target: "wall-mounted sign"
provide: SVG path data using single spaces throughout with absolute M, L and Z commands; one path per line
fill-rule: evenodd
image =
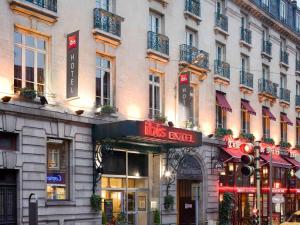
M 50 184 L 65 184 L 65 174 L 61 173 L 48 173 L 47 176 L 47 183 Z
M 287 188 L 272 188 L 272 193 L 277 194 L 282 194 L 287 192 Z M 270 190 L 270 188 L 262 188 L 262 192 L 269 192 Z
M 144 136 L 151 137 L 159 139 L 177 142 L 187 143 L 201 145 L 202 141 L 202 134 L 199 132 L 191 131 L 165 126 L 161 124 L 150 121 L 145 121 L 141 122 L 142 135 Z
M 67 35 L 67 94 L 66 92 L 67 98 L 71 98 L 79 96 L 78 95 L 78 65 L 79 45 L 79 31 L 77 31 Z
M 190 77 L 190 72 L 184 72 L 179 75 L 179 104 L 183 107 L 185 119 L 189 118 L 190 112 L 189 112 L 191 104 L 191 96 Z
M 219 191 L 222 192 L 228 192 L 243 193 L 255 193 L 256 191 L 256 187 L 229 187 L 221 186 L 220 188 L 219 186 Z

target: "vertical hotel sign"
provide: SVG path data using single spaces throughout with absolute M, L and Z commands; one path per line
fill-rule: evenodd
M 71 98 L 79 96 L 78 95 L 78 65 L 79 45 L 79 31 L 77 31 L 67 35 L 67 94 L 66 92 L 67 98 Z
M 183 107 L 186 120 L 189 116 L 189 111 L 191 102 L 191 98 L 190 94 L 191 90 L 190 85 L 190 72 L 182 72 L 179 76 L 179 105 Z

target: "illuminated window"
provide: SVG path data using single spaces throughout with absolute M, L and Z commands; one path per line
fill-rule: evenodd
M 108 105 L 113 105 L 112 98 L 112 85 L 111 62 L 110 60 L 100 56 L 97 56 L 96 59 L 96 104 L 97 106 Z
M 153 74 L 149 75 L 149 116 L 150 118 L 154 118 L 156 115 L 160 115 L 161 113 L 161 77 L 158 75 Z
M 242 129 L 242 133 L 250 133 L 250 113 L 247 111 L 249 110 L 247 110 L 242 107 L 241 110 L 241 121 Z
M 299 145 L 300 145 L 300 126 L 299 127 L 298 123 L 300 124 L 300 122 L 298 122 L 297 121 L 296 130 L 296 144 Z M 297 120 L 300 120 L 300 119 L 297 118 Z
M 216 128 L 226 128 L 226 111 L 223 109 L 222 108 L 220 105 L 216 104 Z
M 262 119 L 263 135 L 264 138 L 270 138 L 270 119 L 268 115 L 266 115 L 263 113 Z
M 48 139 L 47 144 L 47 190 L 46 188 L 47 194 L 47 200 L 69 200 L 69 146 L 68 142 L 63 140 L 57 139 Z
M 47 63 L 47 40 L 39 36 L 33 34 L 23 33 L 20 31 L 15 31 L 14 34 L 14 90 L 16 94 L 21 88 L 26 88 L 36 90 L 39 95 L 45 95 L 45 90 Z
M 285 141 L 286 143 L 287 139 L 287 122 L 286 122 L 282 120 L 280 122 L 281 138 L 281 141 Z

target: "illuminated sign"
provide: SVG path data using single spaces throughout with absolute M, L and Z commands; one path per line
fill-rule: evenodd
M 165 126 L 161 124 L 150 121 L 143 121 L 142 124 L 143 135 L 149 137 L 157 138 L 159 139 L 185 143 L 196 144 L 201 144 L 201 133 L 192 131 L 175 128 Z
M 50 184 L 65 184 L 65 175 L 61 173 L 48 173 L 47 176 L 47 183 Z
M 254 193 L 256 192 L 256 188 L 254 187 L 219 187 L 219 191 L 222 192 L 229 192 L 244 193 Z
M 287 192 L 287 188 L 272 188 L 272 193 L 275 193 L 273 194 L 278 193 L 276 194 L 286 193 Z M 262 191 L 265 192 L 269 192 L 270 190 L 270 188 L 262 188 Z

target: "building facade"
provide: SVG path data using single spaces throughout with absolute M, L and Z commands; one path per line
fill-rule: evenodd
M 297 118 L 300 107 L 300 13 L 295 1 L 283 0 L 189 0 L 181 1 L 157 0 L 135 0 L 127 1 L 109 0 L 71 1 L 41 0 L 6 0 L 0 2 L 0 28 L 4 31 L 0 35 L 0 116 L 0 148 L 2 155 L 0 162 L 0 190 L 13 196 L 4 200 L 12 206 L 2 211 L 5 224 L 28 224 L 28 197 L 34 192 L 39 198 L 39 221 L 44 224 L 100 224 L 104 216 L 111 220 L 122 215 L 132 224 L 151 224 L 153 219 L 152 212 L 157 208 L 161 213 L 161 222 L 183 224 L 215 223 L 218 219 L 219 189 L 222 177 L 214 167 L 224 154 L 230 158 L 225 142 L 219 138 L 229 134 L 234 138 L 254 136 L 256 140 L 279 145 L 288 152 L 300 146 L 300 123 Z M 116 130 L 121 129 L 120 121 L 165 120 L 180 130 L 170 130 L 172 139 L 167 141 L 158 133 L 150 135 L 135 133 L 135 141 L 130 135 L 132 124 L 126 123 L 125 129 L 128 133 L 106 131 L 103 124 L 118 123 Z M 100 153 L 101 179 L 94 173 L 97 143 L 101 150 L 113 149 L 111 157 Z M 89 202 L 93 191 L 101 196 L 103 201 L 101 213 L 93 211 Z M 192 130 L 191 136 L 203 133 L 203 139 L 197 146 L 190 143 L 184 130 Z M 173 196 L 174 206 L 166 211 L 164 204 L 166 194 Z M 181 157 L 178 165 L 172 167 L 172 155 L 179 153 Z M 292 210 L 274 208 L 274 214 L 279 210 L 281 219 Z M 151 130 L 167 129 L 164 125 L 152 124 Z M 236 222 L 244 213 L 243 209 L 235 214 Z M 295 168 L 292 163 L 286 159 L 287 169 Z M 225 168 L 232 168 L 231 162 L 224 160 Z M 174 151 L 163 151 L 166 146 Z M 114 140 L 113 145 L 105 139 Z

